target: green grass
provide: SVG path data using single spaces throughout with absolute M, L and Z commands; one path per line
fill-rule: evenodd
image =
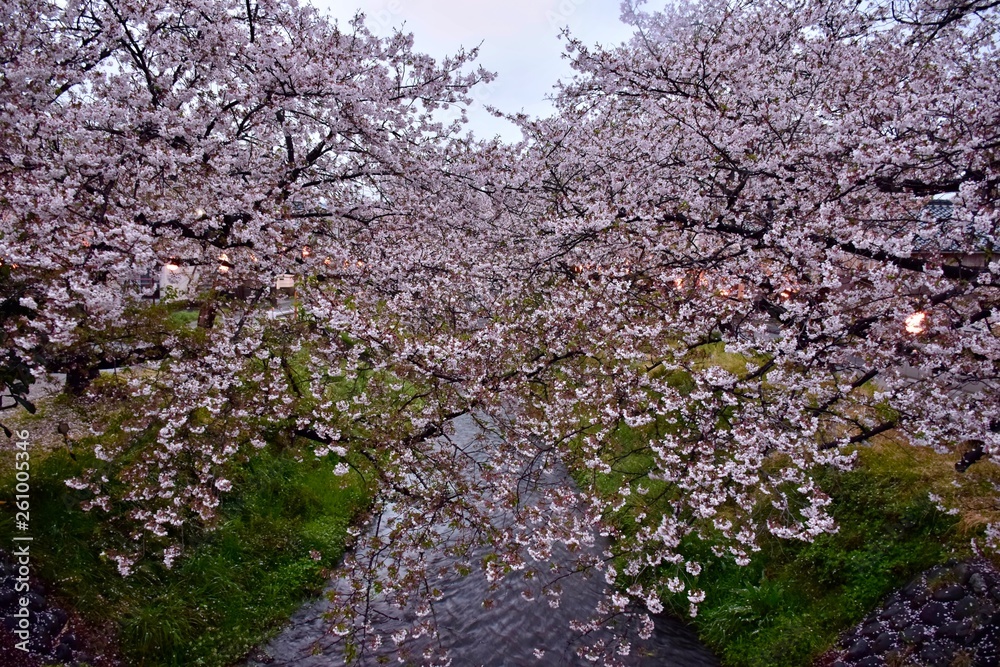
M 954 470 L 957 454 L 949 456 L 911 446 L 900 436 L 895 441 L 884 438 L 858 449 L 858 465 L 850 472 L 827 469 L 816 471 L 820 485 L 833 499 L 830 509 L 840 528 L 838 533 L 819 536 L 812 544 L 765 537 L 747 567 L 739 567 L 731 557 L 714 557 L 709 546 L 690 537 L 680 548 L 688 558 L 703 564 L 703 572 L 692 586 L 706 591 L 706 598 L 692 622 L 701 639 L 714 650 L 726 667 L 800 667 L 812 664 L 835 643 L 839 634 L 864 618 L 889 595 L 921 571 L 950 559 L 971 556 L 970 540 L 980 535 L 983 525 L 1000 519 L 994 500 L 1000 467 L 990 462 L 981 462 L 962 475 Z M 625 536 L 619 547 L 627 551 L 640 525 L 636 518 L 646 515 L 646 526 L 670 508 L 666 502 L 679 492 L 672 486 L 643 478 L 654 462 L 648 445 L 655 431 L 668 432 L 677 427 L 660 422 L 638 430 L 619 425 L 600 454 L 612 471 L 603 475 L 571 462 L 577 484 L 612 498 L 623 484 L 642 483 L 647 495 L 631 494 L 622 507 L 604 516 Z M 748 359 L 726 352 L 722 343 L 711 343 L 687 353 L 690 369 L 718 366 L 738 376 L 747 372 Z M 652 370 L 684 396 L 695 387 L 690 372 L 680 370 Z M 686 592 L 663 600 L 677 616 L 689 615 Z M 946 506 L 958 509 L 956 517 L 940 512 L 928 498 L 929 491 L 941 497 Z M 754 368 L 767 359 L 752 359 Z
M 701 639 L 730 667 L 801 667 L 811 664 L 834 644 L 838 635 L 876 609 L 887 596 L 923 570 L 954 557 L 971 556 L 970 541 L 987 521 L 997 520 L 982 508 L 999 476 L 997 465 L 981 463 L 962 476 L 954 471 L 954 458 L 884 439 L 877 444 L 858 449 L 858 465 L 850 472 L 827 469 L 817 471 L 818 480 L 833 500 L 830 508 L 840 532 L 819 536 L 812 544 L 765 537 L 748 566 L 740 567 L 730 558 L 714 557 L 709 546 L 692 537 L 681 546 L 686 556 L 704 565 L 696 586 L 707 593 L 693 624 Z M 576 482 L 607 497 L 630 480 L 640 479 L 653 461 L 645 445 L 652 433 L 620 426 L 604 454 L 612 466 L 611 474 L 596 474 L 577 468 Z M 639 511 L 654 516 L 668 509 L 663 503 L 649 504 L 662 490 L 664 499 L 673 495 L 662 483 L 641 479 L 649 494 L 632 494 L 624 507 L 605 516 L 628 537 L 635 534 Z M 685 593 L 663 600 L 677 615 L 688 616 L 688 600 Z M 932 490 L 961 512 L 954 517 L 939 511 L 927 496 Z
M 176 328 L 186 326 L 198 321 L 199 313 L 197 310 L 177 310 L 170 313 L 168 320 L 169 324 Z
M 698 584 L 707 594 L 694 625 L 702 639 L 717 652 L 727 667 L 797 667 L 810 664 L 834 643 L 838 634 L 861 620 L 885 598 L 919 572 L 954 555 L 966 555 L 969 537 L 957 528 L 958 519 L 939 512 L 928 499 L 919 471 L 886 466 L 884 452 L 865 450 L 857 469 L 848 473 L 827 471 L 819 476 L 833 499 L 831 510 L 839 525 L 839 533 L 819 536 L 812 544 L 766 539 L 748 567 L 740 567 L 728 560 L 714 558 L 705 550 L 703 561 L 707 564 Z M 679 598 L 672 601 L 677 613 L 686 613 L 686 600 Z
M 101 556 L 102 546 L 122 539 L 96 509 L 88 514 L 77 508 L 81 496 L 62 482 L 93 462 L 80 453 L 76 462 L 64 451 L 33 455 L 31 520 L 33 568 L 55 593 L 96 626 L 110 627 L 126 665 L 145 666 L 230 665 L 275 631 L 308 596 L 318 594 L 325 580 L 323 570 L 332 566 L 342 557 L 348 524 L 369 505 L 368 489 L 356 472 L 341 478 L 332 475 L 333 459 L 296 461 L 293 451 L 277 452 L 267 449 L 243 467 L 234 490 L 221 505 L 219 526 L 213 531 L 187 530 L 184 556 L 169 570 L 150 557 L 128 578 L 120 577 L 113 563 Z M 0 514 L 0 540 L 8 542 L 13 529 L 12 511 Z M 13 489 L 9 470 L 0 474 L 0 490 Z M 320 561 L 312 560 L 311 549 L 321 553 Z

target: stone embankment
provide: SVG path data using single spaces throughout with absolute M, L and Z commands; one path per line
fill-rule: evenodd
M 94 658 L 83 651 L 83 646 L 71 629 L 67 612 L 51 604 L 42 585 L 31 581 L 27 591 L 18 591 L 19 578 L 18 567 L 9 554 L 0 550 L 0 617 L 3 625 L 2 638 L 2 652 L 5 656 L 0 664 L 22 665 L 57 664 L 76 665 L 93 663 Z M 21 639 L 15 632 L 27 625 L 27 645 L 17 646 Z M 22 624 L 22 616 L 27 609 L 27 622 Z M 27 601 L 27 607 L 21 607 L 22 599 Z
M 842 637 L 838 649 L 820 662 L 831 667 L 870 667 L 919 665 L 923 667 L 992 667 L 1000 664 L 1000 572 L 989 563 L 978 560 L 937 566 L 923 573 L 889 598 L 883 606 Z

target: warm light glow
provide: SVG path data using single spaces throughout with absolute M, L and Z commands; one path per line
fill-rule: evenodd
M 323 263 L 328 266 L 332 264 L 332 260 L 330 257 L 326 257 L 328 258 L 325 258 Z
M 205 216 L 205 210 L 201 208 L 197 208 L 194 213 L 197 218 L 201 218 Z
M 307 258 L 311 256 L 312 252 L 310 247 L 308 246 L 304 246 L 302 250 L 302 256 L 303 258 Z
M 168 261 L 165 265 L 166 269 L 171 272 L 177 272 L 180 268 L 178 264 L 172 261 Z
M 222 274 L 226 274 L 229 270 L 229 266 L 223 264 L 218 267 L 218 272 Z
M 905 329 L 907 333 L 915 335 L 923 332 L 927 329 L 924 325 L 926 318 L 926 313 L 918 311 L 908 316 L 905 321 Z
M 723 296 L 729 296 L 730 292 L 729 290 L 725 289 L 724 289 L 720 291 L 720 294 Z
M 683 287 L 685 281 L 681 278 L 676 278 L 678 279 L 674 279 L 673 284 L 674 282 L 675 287 L 679 288 Z
M 790 296 L 790 292 L 786 291 L 781 291 L 780 295 L 782 299 L 788 299 Z

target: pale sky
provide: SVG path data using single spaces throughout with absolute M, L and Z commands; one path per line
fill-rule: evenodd
M 315 6 L 325 9 L 332 16 L 346 23 L 358 9 L 366 14 L 368 27 L 376 34 L 388 35 L 400 27 L 414 34 L 416 50 L 438 58 L 454 53 L 461 45 L 470 48 L 482 43 L 478 63 L 499 75 L 497 79 L 474 94 L 477 101 L 495 106 L 510 113 L 522 111 L 532 116 L 546 116 L 553 110 L 546 98 L 557 80 L 570 78 L 573 72 L 563 56 L 565 41 L 558 38 L 561 28 L 568 26 L 573 34 L 588 44 L 617 44 L 631 36 L 631 30 L 619 21 L 621 0 L 404 0 L 311 0 Z M 521 134 L 512 124 L 474 108 L 470 113 L 470 128 L 480 137 L 487 138 L 497 134 L 506 139 L 517 140 Z

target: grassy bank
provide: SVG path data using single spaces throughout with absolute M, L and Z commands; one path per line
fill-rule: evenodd
M 705 566 L 697 584 L 707 595 L 692 623 L 699 635 L 727 667 L 801 667 L 809 665 L 832 646 L 840 633 L 858 622 L 892 592 L 924 569 L 950 559 L 972 556 L 970 541 L 997 512 L 992 506 L 993 484 L 1000 480 L 996 464 L 981 462 L 963 474 L 955 473 L 955 459 L 884 438 L 876 444 L 859 448 L 857 466 L 851 471 L 821 470 L 819 480 L 832 499 L 831 511 L 839 526 L 839 532 L 820 536 L 812 544 L 766 537 L 748 566 L 738 567 L 731 557 L 714 557 L 708 545 L 688 539 L 681 549 Z M 627 534 L 634 533 L 636 511 L 656 511 L 655 507 L 629 504 L 606 518 Z M 588 476 L 580 475 L 577 481 L 608 494 L 625 478 L 620 474 Z M 635 474 L 652 464 L 645 452 L 618 459 L 615 470 Z M 619 439 L 620 453 L 640 450 L 641 434 L 624 428 Z M 683 617 L 688 615 L 688 601 L 684 593 L 663 600 L 674 613 Z M 951 515 L 940 510 L 928 495 L 932 492 L 957 511 Z
M 78 508 L 79 493 L 65 486 L 64 480 L 95 464 L 88 454 L 77 453 L 74 460 L 66 450 L 33 453 L 31 521 L 33 568 L 55 595 L 95 627 L 106 629 L 125 665 L 138 666 L 230 665 L 275 631 L 308 596 L 318 594 L 325 580 L 324 570 L 335 565 L 344 552 L 348 524 L 369 504 L 368 488 L 355 472 L 341 478 L 333 475 L 334 458 L 320 459 L 294 451 L 270 446 L 240 468 L 234 491 L 223 500 L 219 525 L 214 531 L 188 530 L 185 535 L 185 555 L 169 570 L 151 558 L 125 579 L 102 553 L 101 545 L 119 540 L 97 509 L 87 514 Z M 8 543 L 13 529 L 13 512 L 0 513 L 0 540 Z M 0 488 L 3 494 L 14 488 L 9 468 L 0 473 Z
M 732 561 L 701 555 L 707 565 L 699 583 L 708 594 L 694 623 L 702 639 L 718 653 L 724 664 L 736 667 L 793 667 L 809 665 L 835 642 L 838 634 L 861 620 L 884 598 L 919 572 L 950 557 L 967 555 L 969 542 L 956 517 L 941 513 L 929 499 L 919 470 L 899 466 L 899 446 L 885 445 L 860 452 L 860 463 L 853 472 L 823 472 L 821 481 L 833 499 L 831 510 L 838 523 L 840 532 L 820 536 L 812 544 L 767 538 L 748 567 L 738 567 Z M 686 613 L 686 599 L 673 599 L 676 613 Z
M 707 595 L 692 623 L 702 640 L 720 657 L 725 667 L 804 667 L 812 664 L 835 643 L 839 634 L 859 622 L 890 594 L 925 569 L 952 558 L 963 559 L 973 555 L 972 541 L 980 536 L 986 523 L 1000 521 L 1000 509 L 995 505 L 996 488 L 1000 488 L 1000 466 L 985 460 L 958 474 L 954 466 L 960 454 L 944 455 L 909 445 L 903 437 L 885 435 L 857 448 L 857 464 L 852 471 L 825 469 L 815 471 L 820 485 L 833 499 L 829 508 L 839 527 L 838 533 L 820 535 L 812 544 L 765 536 L 748 566 L 739 567 L 731 556 L 715 557 L 709 545 L 690 537 L 681 544 L 681 551 L 704 567 L 695 585 Z M 576 469 L 576 482 L 612 499 L 622 486 L 642 479 L 647 495 L 633 493 L 604 517 L 624 535 L 624 550 L 640 530 L 638 518 L 654 527 L 677 489 L 645 477 L 654 464 L 650 444 L 656 428 L 668 433 L 677 426 L 661 423 L 636 429 L 619 426 L 601 456 L 612 466 L 610 474 L 598 474 L 581 463 Z M 746 373 L 747 359 L 727 352 L 720 342 L 689 352 L 692 368 L 721 367 L 738 376 Z M 685 592 L 673 595 L 663 586 L 664 603 L 678 616 L 687 617 L 690 606 Z M 665 380 L 684 394 L 694 389 L 689 373 L 675 370 Z M 663 573 L 652 570 L 650 580 Z

